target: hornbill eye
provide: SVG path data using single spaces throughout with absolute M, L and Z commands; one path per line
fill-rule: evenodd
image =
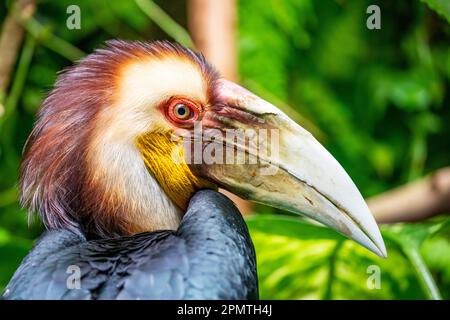
M 186 99 L 182 99 L 176 98 L 169 101 L 167 113 L 169 119 L 173 122 L 178 125 L 188 125 L 194 123 L 199 117 L 199 108 L 195 103 L 190 101 Z
M 183 120 L 189 118 L 191 113 L 190 109 L 184 104 L 180 103 L 174 106 L 174 113 L 177 118 Z

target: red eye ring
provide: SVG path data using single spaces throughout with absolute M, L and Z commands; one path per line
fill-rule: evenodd
M 187 126 L 193 124 L 199 118 L 200 114 L 200 108 L 193 102 L 185 98 L 172 98 L 167 104 L 166 114 L 170 121 L 177 125 Z

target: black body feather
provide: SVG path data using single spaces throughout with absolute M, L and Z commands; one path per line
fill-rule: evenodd
M 38 241 L 12 278 L 3 295 L 3 299 L 258 299 L 258 292 L 255 251 L 245 223 L 240 213 L 231 201 L 221 194 L 210 190 L 203 190 L 194 195 L 190 202 L 189 207 L 177 231 L 162 231 L 140 234 L 130 237 L 88 241 L 81 235 L 68 230 L 56 230 L 45 233 Z M 70 266 L 77 266 L 81 272 L 80 289 L 69 289 L 67 283 L 68 277 L 72 276 Z

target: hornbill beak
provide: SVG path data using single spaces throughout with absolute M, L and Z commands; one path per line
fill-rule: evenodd
M 234 83 L 222 79 L 216 84 L 217 104 L 206 110 L 202 122 L 201 133 L 194 133 L 195 138 L 190 141 L 198 141 L 200 134 L 202 141 L 202 162 L 192 159 L 198 156 L 196 151 L 190 154 L 191 166 L 199 175 L 232 192 L 245 199 L 290 211 L 297 214 L 302 214 L 334 229 L 357 242 L 381 257 L 387 257 L 386 249 L 378 227 L 361 194 L 347 173 L 328 151 L 308 132 L 274 106 Z

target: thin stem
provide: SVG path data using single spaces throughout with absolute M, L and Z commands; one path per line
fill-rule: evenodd
M 335 273 L 336 260 L 338 252 L 341 248 L 344 242 L 345 241 L 339 241 L 335 246 L 332 251 L 331 254 L 329 261 L 329 265 L 328 280 L 326 284 L 326 287 L 323 296 L 323 300 L 330 300 L 332 297 L 332 285 L 334 281 Z
M 27 35 L 19 60 L 17 70 L 13 82 L 10 93 L 6 100 L 5 105 L 5 111 L 3 116 L 0 120 L 1 120 L 0 124 L 6 121 L 7 118 L 13 114 L 17 106 L 18 101 L 22 93 L 28 72 L 31 61 L 34 53 L 35 44 L 36 44 L 35 40 L 31 35 Z
M 69 60 L 74 61 L 82 58 L 85 54 L 84 52 L 68 42 L 58 37 L 52 33 L 48 29 L 41 25 L 36 19 L 31 19 L 24 24 L 25 29 L 37 39 L 41 43 L 46 47 L 51 50 L 55 52 Z
M 193 42 L 187 31 L 168 15 L 157 5 L 153 1 L 149 0 L 135 0 L 135 2 L 140 9 L 153 21 L 166 33 L 178 42 L 183 45 L 187 47 L 194 47 Z
M 403 247 L 403 250 L 411 262 L 417 274 L 420 281 L 422 287 L 425 293 L 429 299 L 437 300 L 441 300 L 442 297 L 438 288 L 429 270 L 419 252 L 417 248 L 413 247 Z

